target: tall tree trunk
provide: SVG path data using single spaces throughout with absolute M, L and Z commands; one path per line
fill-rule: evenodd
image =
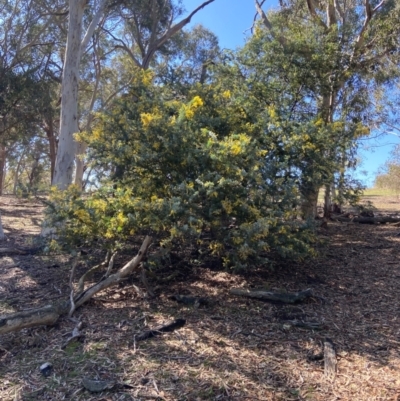
M 5 178 L 6 168 L 6 149 L 5 145 L 1 144 L 0 147 L 0 195 L 4 194 L 3 193 L 3 190 Z
M 87 148 L 87 144 L 82 142 L 79 142 L 77 148 L 76 166 L 75 173 L 75 184 L 81 191 L 83 188 L 83 176 L 85 168 L 85 162 L 84 157 L 86 153 Z
M 301 210 L 302 218 L 306 220 L 314 219 L 317 215 L 317 205 L 318 201 L 319 187 L 313 185 L 309 185 L 306 190 L 303 189 L 302 193 L 303 197 L 303 201 L 301 205 Z
M 51 178 L 50 182 L 52 183 L 53 182 L 55 166 L 56 162 L 57 148 L 57 143 L 54 131 L 53 119 L 52 121 L 51 116 L 45 123 L 44 130 L 45 130 L 49 145 L 50 164 L 51 168 Z
M 341 165 L 339 174 L 338 191 L 338 206 L 340 210 L 342 210 L 344 201 L 344 187 L 345 181 L 346 161 L 346 156 L 343 152 L 342 156 Z
M 12 190 L 13 195 L 17 195 L 16 194 L 18 183 L 20 172 L 22 161 L 25 155 L 25 150 L 23 150 L 18 160 L 14 175 L 13 192 Z
M 82 23 L 83 14 L 86 4 L 86 0 L 69 0 L 69 23 L 64 65 L 63 67 L 61 109 L 59 140 L 54 175 L 52 184 L 63 190 L 67 188 L 72 182 L 72 178 L 76 151 L 76 144 L 73 136 L 78 130 L 78 92 L 79 70 L 81 51 Z
M 106 0 L 100 0 L 98 8 L 82 40 L 82 21 L 84 10 L 87 4 L 87 0 L 69 0 L 69 22 L 64 64 L 63 68 L 61 109 L 59 139 L 54 175 L 52 184 L 63 190 L 67 188 L 72 182 L 76 152 L 76 144 L 73 135 L 78 132 L 78 97 L 79 67 L 82 51 L 85 50 L 104 12 Z
M 324 205 L 324 217 L 329 217 L 330 214 L 332 210 L 332 201 L 331 184 L 327 184 L 328 185 L 325 185 Z

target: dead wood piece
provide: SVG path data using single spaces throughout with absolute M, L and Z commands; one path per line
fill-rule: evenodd
M 77 326 L 74 328 L 71 335 L 65 342 L 61 347 L 61 349 L 65 349 L 72 341 L 81 339 L 84 336 L 80 330 L 81 330 L 82 326 L 82 322 L 78 322 Z
M 307 322 L 296 320 L 288 320 L 283 322 L 284 324 L 288 324 L 293 326 L 298 327 L 304 328 L 312 330 L 321 330 L 322 328 L 322 324 L 317 322 Z
M 267 301 L 279 302 L 292 304 L 303 301 L 305 299 L 312 296 L 312 290 L 308 289 L 295 293 L 277 293 L 265 291 L 254 291 L 237 288 L 230 289 L 230 294 L 236 295 L 259 299 Z
M 400 218 L 396 217 L 386 216 L 382 216 L 384 217 L 355 217 L 351 218 L 343 217 L 335 217 L 334 219 L 341 222 L 352 222 L 362 224 L 372 224 L 370 225 L 377 224 L 396 223 L 400 223 Z
M 193 305 L 199 307 L 197 306 L 204 305 L 208 305 L 208 299 L 203 297 L 197 297 L 181 295 L 174 295 L 168 298 L 179 303 L 181 303 L 187 305 Z
M 172 332 L 183 327 L 186 323 L 186 319 L 180 319 L 180 318 L 175 320 L 164 325 L 162 325 L 154 329 L 143 332 L 135 336 L 135 340 L 138 341 L 142 341 L 148 339 L 166 332 Z
M 48 305 L 41 308 L 37 308 L 25 311 L 0 316 L 0 334 L 18 331 L 25 328 L 31 327 L 35 327 L 43 325 L 52 325 L 58 320 L 60 316 L 67 314 L 71 309 L 71 303 L 69 300 L 53 305 Z M 151 237 L 146 236 L 138 253 L 136 256 L 115 273 L 93 285 L 78 295 L 74 297 L 75 309 L 76 309 L 88 301 L 97 293 L 102 290 L 117 284 L 130 275 L 134 270 L 138 268 L 151 242 Z
M 90 299 L 98 292 L 111 286 L 117 284 L 125 278 L 129 276 L 132 272 L 140 266 L 141 261 L 147 250 L 147 249 L 151 242 L 151 237 L 147 236 L 146 237 L 137 255 L 130 261 L 126 264 L 119 270 L 115 273 L 111 275 L 106 278 L 105 277 L 97 283 L 87 289 L 76 297 L 75 302 L 77 308 Z
M 94 273 L 107 265 L 110 261 L 110 252 L 107 252 L 105 259 L 103 262 L 90 268 L 86 273 L 81 276 L 79 280 L 78 285 L 77 293 L 81 293 L 84 289 L 85 281 L 89 279 Z
M 326 338 L 324 342 L 324 372 L 325 376 L 329 377 L 333 377 L 336 375 L 337 365 L 336 353 L 334 344 L 331 339 Z
M 57 321 L 61 314 L 66 313 L 67 310 L 61 306 L 53 305 L 48 305 L 43 307 L 15 313 L 8 315 L 0 316 L 0 334 L 4 334 L 20 330 L 25 328 L 34 327 L 42 325 L 53 325 Z
M 0 255 L 6 254 L 9 255 L 25 255 L 29 253 L 26 251 L 15 248 L 0 248 Z
M 15 247 L 9 248 L 11 247 L 1 247 L 0 250 L 0 255 L 6 254 L 7 255 L 32 255 L 39 252 L 43 250 L 43 246 L 37 246 L 35 247 L 27 248 L 19 247 Z
M 116 382 L 114 381 L 99 380 L 95 379 L 83 378 L 82 381 L 83 386 L 89 391 L 92 392 L 101 392 L 105 390 L 109 390 L 113 388 L 116 384 Z

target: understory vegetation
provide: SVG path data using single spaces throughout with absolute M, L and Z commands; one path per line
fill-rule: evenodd
M 161 399 L 166 401 L 223 400 L 394 400 L 399 389 L 398 306 L 398 197 L 387 197 L 376 207 L 376 192 L 363 197 L 364 186 L 355 176 L 361 146 L 373 136 L 398 131 L 400 103 L 400 1 L 390 0 L 280 0 L 278 7 L 267 10 L 265 0 L 250 2 L 256 16 L 242 47 L 221 50 L 216 34 L 199 24 L 189 24 L 206 9 L 223 3 L 216 0 L 205 0 L 187 14 L 183 0 L 0 0 L 0 280 L 0 399 L 103 400 Z M 376 181 L 377 190 L 400 192 L 398 147 Z
M 52 185 L 46 224 L 57 231 L 58 246 L 72 249 L 83 245 L 114 252 L 135 235 L 152 234 L 167 254 L 176 245 L 197 248 L 201 257 L 215 257 L 227 268 L 243 268 L 267 262 L 270 254 L 297 260 L 315 255 L 315 222 L 319 192 L 323 189 L 325 194 L 323 213 L 325 217 L 347 202 L 357 203 L 363 186 L 350 175 L 357 163 L 357 151 L 361 139 L 397 123 L 399 73 L 398 66 L 399 5 L 392 1 L 374 2 L 353 0 L 349 3 L 287 1 L 276 10 L 264 11 L 262 2 L 256 1 L 256 19 L 244 46 L 235 50 L 220 50 L 217 36 L 201 25 L 186 28 L 192 17 L 215 1 L 204 1 L 186 17 L 182 1 L 135 1 L 109 4 L 104 1 L 83 5 L 74 0 L 67 12 L 54 9 L 47 21 L 48 9 L 40 1 L 32 0 L 25 8 L 18 2 L 3 5 L 6 24 L 2 27 L 0 106 L 2 141 L 0 148 L 0 190 L 26 197 L 47 192 Z M 65 57 L 60 59 L 60 43 L 66 43 Z M 68 30 L 60 28 L 68 15 Z

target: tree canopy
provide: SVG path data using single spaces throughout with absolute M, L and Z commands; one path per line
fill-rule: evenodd
M 274 10 L 264 11 L 262 2 L 256 1 L 257 20 L 245 45 L 237 50 L 221 50 L 216 36 L 200 24 L 187 28 L 192 17 L 213 1 L 205 1 L 186 15 L 181 1 L 149 1 L 86 2 L 75 0 L 68 5 L 35 0 L 24 2 L 2 2 L 5 23 L 1 29 L 0 68 L 0 105 L 3 171 L 10 189 L 24 188 L 25 192 L 46 188 L 45 182 L 55 184 L 61 191 L 52 190 L 49 221 L 60 228 L 60 238 L 75 246 L 82 243 L 99 244 L 111 250 L 119 247 L 133 235 L 154 232 L 165 249 L 184 244 L 206 256 L 216 257 L 227 266 L 243 267 L 256 263 L 274 253 L 287 257 L 301 258 L 313 254 L 314 222 L 319 191 L 324 186 L 327 194 L 337 186 L 336 200 L 340 203 L 358 193 L 359 185 L 348 179 L 347 171 L 356 165 L 359 140 L 396 119 L 396 98 L 399 81 L 398 50 L 400 8 L 396 1 L 287 0 Z

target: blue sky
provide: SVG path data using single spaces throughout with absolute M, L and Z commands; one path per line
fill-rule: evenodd
M 250 34 L 249 30 L 252 26 L 255 13 L 254 0 L 216 0 L 207 6 L 193 17 L 192 24 L 200 23 L 215 33 L 218 37 L 222 48 L 229 48 L 233 49 L 244 44 L 246 36 Z M 363 145 L 364 149 L 360 151 L 361 164 L 356 171 L 356 177 L 363 181 L 364 184 L 372 186 L 375 174 L 388 158 L 394 144 L 400 144 L 400 138 L 395 135 L 383 135 L 376 139 L 363 141 Z M 204 0 L 182 0 L 187 11 L 191 11 L 201 4 Z M 279 1 L 275 0 L 269 0 L 266 7 L 277 7 Z M 365 170 L 366 175 L 362 174 Z

